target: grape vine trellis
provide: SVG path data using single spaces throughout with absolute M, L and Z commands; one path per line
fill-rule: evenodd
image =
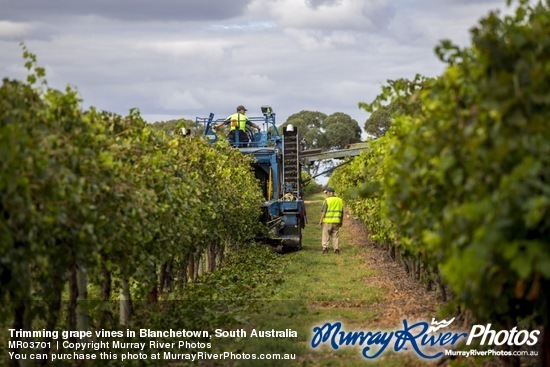
M 393 80 L 372 103 L 360 105 L 371 112 L 389 102 L 399 101 L 400 111 L 393 116 L 393 125 L 386 135 L 372 142 L 370 148 L 351 164 L 336 171 L 330 181 L 339 190 L 349 192 L 348 206 L 367 224 L 377 242 L 397 251 L 429 280 L 440 282 L 442 290 L 450 289 L 456 302 L 468 308 L 478 320 L 493 322 L 510 329 L 521 321 L 533 327 L 545 326 L 543 350 L 550 351 L 550 299 L 547 291 L 550 287 L 550 40 L 550 10 L 547 2 L 531 6 L 527 1 L 520 1 L 514 14 L 502 17 L 492 12 L 472 31 L 472 46 L 462 49 L 445 40 L 436 49 L 440 59 L 448 64 L 444 73 L 435 79 Z
M 11 320 L 13 328 L 29 330 L 38 316 L 44 321 L 43 328 L 51 330 L 58 324 L 64 289 L 68 283 L 67 330 L 86 329 L 92 321 L 95 328 L 101 328 L 113 316 L 105 305 L 118 295 L 112 293 L 113 285 L 120 287 L 120 324 L 125 325 L 130 322 L 132 298 L 155 300 L 171 290 L 197 280 L 198 275 L 213 271 L 223 260 L 226 249 L 246 245 L 258 232 L 259 204 L 263 200 L 250 167 L 250 159 L 228 146 L 211 146 L 200 138 L 192 139 L 176 134 L 172 136 L 150 129 L 134 109 L 125 117 L 98 111 L 93 108 L 83 111 L 75 91 L 69 88 L 62 92 L 48 88 L 43 69 L 37 66 L 35 57 L 23 46 L 29 76 L 26 83 L 4 79 L 0 91 L 0 279 L 0 317 L 3 323 Z M 82 307 L 90 289 L 95 289 L 94 298 L 102 300 L 92 309 Z

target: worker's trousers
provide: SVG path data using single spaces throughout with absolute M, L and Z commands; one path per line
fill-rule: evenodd
M 322 232 L 322 245 L 323 249 L 327 249 L 332 241 L 332 246 L 334 250 L 339 249 L 339 230 L 342 224 L 328 223 L 323 223 Z

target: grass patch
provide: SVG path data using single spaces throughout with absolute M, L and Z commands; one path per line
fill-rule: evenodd
M 222 345 L 229 350 L 237 349 L 245 353 L 294 353 L 298 356 L 296 361 L 231 361 L 231 366 L 364 366 L 366 362 L 357 348 L 345 348 L 335 351 L 330 348 L 319 348 L 313 351 L 309 345 L 314 326 L 320 326 L 329 321 L 341 321 L 348 330 L 359 330 L 367 324 L 371 323 L 376 314 L 373 304 L 381 300 L 384 292 L 378 288 L 368 287 L 366 282 L 372 273 L 365 265 L 365 249 L 356 245 L 347 232 L 345 224 L 340 233 L 340 256 L 333 253 L 322 254 L 321 237 L 321 228 L 318 224 L 323 200 L 325 196 L 321 193 L 308 198 L 306 205 L 309 223 L 303 232 L 303 250 L 281 256 L 283 280 L 275 294 L 262 301 L 256 312 L 249 314 L 246 329 L 283 330 L 289 328 L 297 331 L 298 338 L 247 338 L 245 343 L 241 340 L 225 341 L 213 341 L 213 346 Z M 378 364 L 368 363 L 374 367 Z

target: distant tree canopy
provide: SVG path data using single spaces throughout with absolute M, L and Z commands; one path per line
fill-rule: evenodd
M 338 149 L 344 148 L 350 144 L 356 143 L 361 141 L 361 129 L 358 122 L 345 113 L 338 112 L 328 115 L 321 112 L 304 110 L 290 116 L 280 127 L 281 131 L 288 125 L 291 124 L 297 128 L 304 144 L 304 149 L 312 149 L 319 148 L 323 150 Z M 191 130 L 196 128 L 196 122 L 184 119 L 175 119 L 167 121 L 158 121 L 151 124 L 151 127 L 156 130 L 161 130 L 171 135 L 183 128 Z
M 396 109 L 395 103 L 394 105 L 393 103 L 387 106 L 383 106 L 373 112 L 364 124 L 364 128 L 367 134 L 371 135 L 375 138 L 379 138 L 383 136 L 390 127 L 392 123 L 392 116 Z
M 308 111 L 304 110 L 289 116 L 286 122 L 281 125 L 281 130 L 284 130 L 287 125 L 291 124 L 298 129 L 298 131 L 303 141 L 304 149 L 308 149 L 321 148 L 326 146 L 325 139 L 322 129 L 323 124 L 328 115 L 317 111 Z
M 349 115 L 341 112 L 337 112 L 330 115 L 317 111 L 303 110 L 290 116 L 285 123 L 280 126 L 280 131 L 290 124 L 297 128 L 302 140 L 302 147 L 304 150 L 311 149 L 320 149 L 323 151 L 334 149 L 342 149 L 351 144 L 356 143 L 361 141 L 361 128 L 356 120 L 352 119 Z M 151 127 L 156 130 L 160 130 L 164 131 L 169 135 L 176 133 L 180 133 L 183 127 L 189 130 L 197 129 L 194 121 L 183 119 L 161 121 L 152 123 Z M 317 174 L 322 163 L 321 161 L 306 167 L 305 167 L 309 175 L 313 176 Z M 327 161 L 328 165 L 331 166 L 331 161 Z
M 350 144 L 360 142 L 361 138 L 361 129 L 358 122 L 345 113 L 337 112 L 327 116 L 323 112 L 302 110 L 301 112 L 291 115 L 281 127 L 282 128 L 290 124 L 297 127 L 306 149 L 312 149 L 319 148 L 323 150 L 337 149 L 341 149 Z
M 336 112 L 327 117 L 324 122 L 325 137 L 326 149 L 342 149 L 351 144 L 356 143 L 361 141 L 361 133 L 362 131 L 357 121 L 353 119 L 348 115 L 340 112 Z

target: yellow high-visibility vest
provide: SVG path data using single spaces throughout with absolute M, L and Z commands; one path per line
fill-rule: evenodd
M 226 120 L 229 120 L 229 123 L 231 127 L 231 131 L 235 130 L 239 130 L 246 131 L 246 124 L 248 120 L 248 117 L 244 115 L 239 113 L 235 113 L 227 118 Z
M 343 202 L 341 198 L 336 197 L 332 196 L 334 197 L 329 197 L 325 200 L 326 204 L 326 210 L 325 215 L 323 219 L 323 223 L 339 224 L 342 222 L 343 206 Z

